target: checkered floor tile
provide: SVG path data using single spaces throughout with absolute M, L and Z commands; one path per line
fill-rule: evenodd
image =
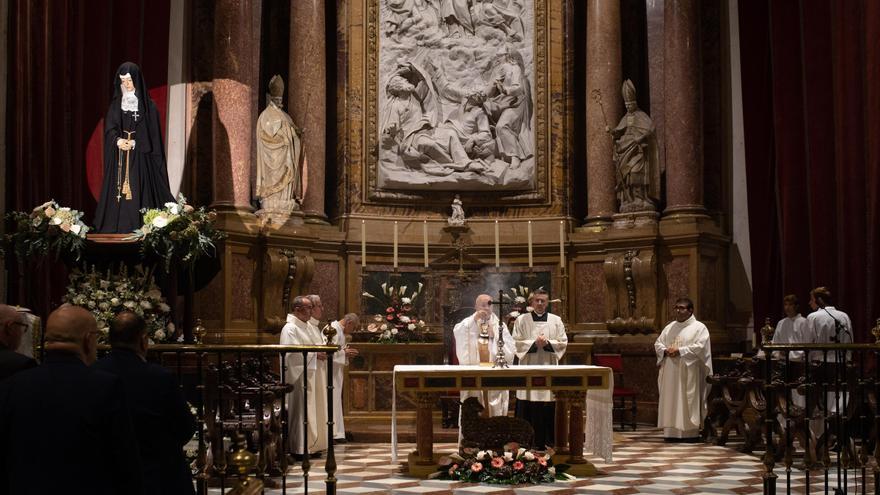
M 736 442 L 724 447 L 705 444 L 664 444 L 660 430 L 647 429 L 634 432 L 618 433 L 615 437 L 614 463 L 607 464 L 595 459 L 590 459 L 601 472 L 599 476 L 549 484 L 511 487 L 473 484 L 440 480 L 420 480 L 403 476 L 401 466 L 390 464 L 390 444 L 361 444 L 351 443 L 337 446 L 336 450 L 338 494 L 399 494 L 462 495 L 478 493 L 523 495 L 604 494 L 626 495 L 639 493 L 668 494 L 762 494 L 762 478 L 761 453 L 747 455 L 738 452 Z M 312 459 L 307 493 L 318 495 L 325 494 L 324 459 Z M 300 466 L 293 466 L 286 480 L 286 494 L 302 494 L 306 492 Z M 790 493 L 805 493 L 805 473 L 792 468 L 790 479 Z M 812 472 L 810 493 L 825 493 L 823 472 Z M 859 474 L 851 471 L 847 476 L 847 493 L 862 493 Z M 787 482 L 785 470 L 777 465 L 777 493 L 786 494 Z M 435 452 L 454 452 L 455 444 L 435 444 Z M 400 444 L 399 457 L 405 459 L 407 453 L 415 449 L 414 444 Z M 838 478 L 836 472 L 829 472 L 829 483 L 835 487 Z M 267 489 L 265 493 L 273 495 L 282 493 L 281 489 Z M 873 490 L 873 482 L 865 487 L 868 493 Z M 211 489 L 212 494 L 219 494 L 220 490 Z

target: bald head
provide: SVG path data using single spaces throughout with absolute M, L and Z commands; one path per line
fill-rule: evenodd
M 492 297 L 487 294 L 482 294 L 476 297 L 474 306 L 476 310 L 490 310 L 491 306 Z
M 47 350 L 57 350 L 76 353 L 88 365 L 96 360 L 96 344 L 97 324 L 93 315 L 86 309 L 68 304 L 64 304 L 49 315 L 46 326 L 45 337 Z
M 0 345 L 9 349 L 15 350 L 20 346 L 22 337 L 26 326 L 23 318 L 23 314 L 19 313 L 14 307 L 0 304 Z

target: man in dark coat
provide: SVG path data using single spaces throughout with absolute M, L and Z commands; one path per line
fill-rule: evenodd
M 36 362 L 31 358 L 15 351 L 21 345 L 22 336 L 28 325 L 23 321 L 25 316 L 12 307 L 0 304 L 0 382 L 20 371 L 36 366 Z
M 113 82 L 114 94 L 104 121 L 104 157 L 103 182 L 94 222 L 96 233 L 130 233 L 142 226 L 141 209 L 163 208 L 165 203 L 175 201 L 170 188 L 158 110 L 151 98 L 139 66 L 130 62 L 125 62 L 115 72 Z
M 142 494 L 143 485 L 138 449 L 126 406 L 122 381 L 114 375 L 88 367 L 95 361 L 97 345 L 97 324 L 91 313 L 80 307 L 64 305 L 50 314 L 45 328 L 46 354 L 42 366 L 20 372 L 0 384 L 0 493 L 39 495 L 69 494 L 110 495 Z
M 192 479 L 181 448 L 191 439 L 196 427 L 195 421 L 173 375 L 163 367 L 145 362 L 148 344 L 144 319 L 132 312 L 125 311 L 118 314 L 110 324 L 109 335 L 112 352 L 93 366 L 98 369 L 117 375 L 123 380 L 126 389 L 130 411 L 141 454 L 146 495 L 188 495 L 194 493 Z

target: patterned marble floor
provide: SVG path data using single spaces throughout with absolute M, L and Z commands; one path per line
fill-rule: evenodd
M 735 450 L 736 444 L 726 447 L 703 444 L 665 444 L 658 430 L 647 429 L 634 432 L 616 433 L 614 463 L 608 464 L 590 459 L 603 474 L 592 478 L 536 486 L 504 487 L 435 480 L 419 480 L 404 476 L 398 466 L 390 464 L 389 444 L 349 444 L 337 446 L 337 494 L 402 494 L 458 495 L 485 493 L 500 495 L 577 494 L 609 494 L 624 495 L 640 493 L 667 494 L 743 494 L 762 493 L 760 455 L 744 455 Z M 308 488 L 308 494 L 325 495 L 324 459 L 313 460 Z M 289 472 L 286 494 L 301 494 L 305 492 L 301 468 L 295 467 Z M 804 472 L 792 471 L 790 493 L 805 493 Z M 809 493 L 824 493 L 823 477 L 814 472 Z M 778 469 L 777 493 L 786 494 L 785 471 Z M 847 493 L 862 493 L 863 486 L 854 484 L 850 473 Z M 453 452 L 455 444 L 436 444 L 435 452 Z M 404 455 L 415 448 L 413 444 L 401 444 L 399 452 Z M 273 495 L 283 493 L 279 488 L 265 491 Z M 836 483 L 836 473 L 829 478 L 832 484 Z M 870 493 L 873 488 L 872 484 L 864 488 Z

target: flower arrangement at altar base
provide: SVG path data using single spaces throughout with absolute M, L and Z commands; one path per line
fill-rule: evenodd
M 89 228 L 81 220 L 83 213 L 68 207 L 61 207 L 53 199 L 36 207 L 30 212 L 9 212 L 6 217 L 12 224 L 12 231 L 4 236 L 4 243 L 7 249 L 12 250 L 20 261 L 44 255 L 51 251 L 58 257 L 63 253 L 70 253 L 74 259 L 78 260 L 85 245 L 85 239 Z
M 174 325 L 168 321 L 170 312 L 170 308 L 155 283 L 149 270 L 144 270 L 139 267 L 131 273 L 124 265 L 115 274 L 109 270 L 105 273 L 99 272 L 94 269 L 84 271 L 77 269 L 70 274 L 70 281 L 64 298 L 65 302 L 85 308 L 93 314 L 97 322 L 100 343 L 107 343 L 110 323 L 116 314 L 124 310 L 129 310 L 144 318 L 149 339 L 153 343 L 161 343 L 170 340 L 175 331 Z
M 551 448 L 542 453 L 520 447 L 515 442 L 504 446 L 504 452 L 488 450 L 464 449 L 463 455 L 453 454 L 440 460 L 440 469 L 429 477 L 435 478 L 504 485 L 548 483 L 558 480 L 570 480 L 576 478 L 566 473 L 570 466 L 563 464 L 553 465 L 551 459 L 554 452 Z
M 196 208 L 188 204 L 185 197 L 180 193 L 176 202 L 167 202 L 162 209 L 143 209 L 143 226 L 135 231 L 131 238 L 141 240 L 141 253 L 145 256 L 154 256 L 163 260 L 165 273 L 170 273 L 172 263 L 179 263 L 188 268 L 192 268 L 197 260 L 203 256 L 214 253 L 216 243 L 225 238 L 225 234 L 214 227 L 216 215 L 213 211 L 206 211 L 204 207 Z
M 375 334 L 371 341 L 379 343 L 393 343 L 424 342 L 427 326 L 424 320 L 419 319 L 416 313 L 416 303 L 421 294 L 423 285 L 421 281 L 411 293 L 407 293 L 408 285 L 402 285 L 397 287 L 391 286 L 386 282 L 381 285 L 382 293 L 377 296 L 364 291 L 362 296 L 374 299 L 383 304 L 386 308 L 383 314 L 374 315 L 373 320 L 367 327 L 368 332 Z

